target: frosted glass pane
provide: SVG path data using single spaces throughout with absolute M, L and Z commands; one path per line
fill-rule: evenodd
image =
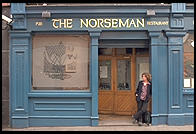
M 131 69 L 130 62 L 129 60 L 118 60 L 118 67 L 117 65 L 118 69 L 117 67 L 118 72 L 117 81 L 117 86 L 118 90 L 130 90 L 130 80 L 131 82 L 130 78 L 131 80 L 130 75 L 131 75 L 130 73 Z
M 60 35 L 36 35 L 33 39 L 33 51 L 32 55 L 33 61 L 32 73 L 33 77 L 33 83 L 32 83 L 34 88 L 47 89 L 57 89 L 55 88 L 64 89 L 88 89 L 89 87 L 88 80 L 89 82 L 89 64 L 88 66 L 89 60 L 89 37 L 85 35 L 76 36 Z
M 103 61 L 99 61 L 99 90 L 111 90 L 111 62 L 110 60 L 107 60 Z

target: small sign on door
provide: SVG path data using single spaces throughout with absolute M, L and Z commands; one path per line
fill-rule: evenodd
M 107 71 L 107 66 L 100 66 L 100 78 L 108 78 L 108 71 L 107 73 L 108 69 Z

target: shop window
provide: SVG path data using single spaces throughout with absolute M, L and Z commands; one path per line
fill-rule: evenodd
M 36 35 L 33 37 L 32 54 L 32 89 L 44 89 L 48 90 L 50 89 L 57 90 L 61 89 L 70 90 L 78 90 L 89 89 L 89 39 L 90 39 L 88 35 L 75 35 L 73 36 L 69 35 Z
M 184 48 L 184 88 L 194 88 L 194 34 L 190 33 L 188 33 L 184 36 L 183 40 Z

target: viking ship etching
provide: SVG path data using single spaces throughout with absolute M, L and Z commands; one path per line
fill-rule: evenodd
M 69 46 L 65 46 L 62 42 L 61 40 L 58 45 L 49 46 L 45 46 L 44 57 L 44 72 L 49 78 L 62 80 L 71 78 L 72 77 L 69 73 L 68 75 L 67 72 L 76 72 L 76 61 L 77 55 L 75 56 L 73 56 L 73 52 L 74 48 Z M 70 56 L 74 58 L 71 59 L 75 59 L 70 63 L 68 65 L 68 61 L 70 61 Z M 70 69 L 67 71 L 66 73 L 66 69 Z

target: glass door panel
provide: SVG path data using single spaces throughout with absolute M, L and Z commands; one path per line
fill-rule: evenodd
M 131 90 L 131 78 L 130 76 L 131 72 L 130 74 L 131 69 L 131 65 L 130 60 L 118 60 L 117 63 L 117 89 L 120 90 Z
M 99 61 L 99 90 L 111 90 L 111 60 L 105 60 L 103 61 Z
M 141 77 L 142 73 L 146 72 L 149 73 L 150 72 L 149 67 L 149 57 L 136 57 L 136 84 L 135 82 L 136 88 L 140 80 L 141 82 L 142 79 L 142 75 Z

